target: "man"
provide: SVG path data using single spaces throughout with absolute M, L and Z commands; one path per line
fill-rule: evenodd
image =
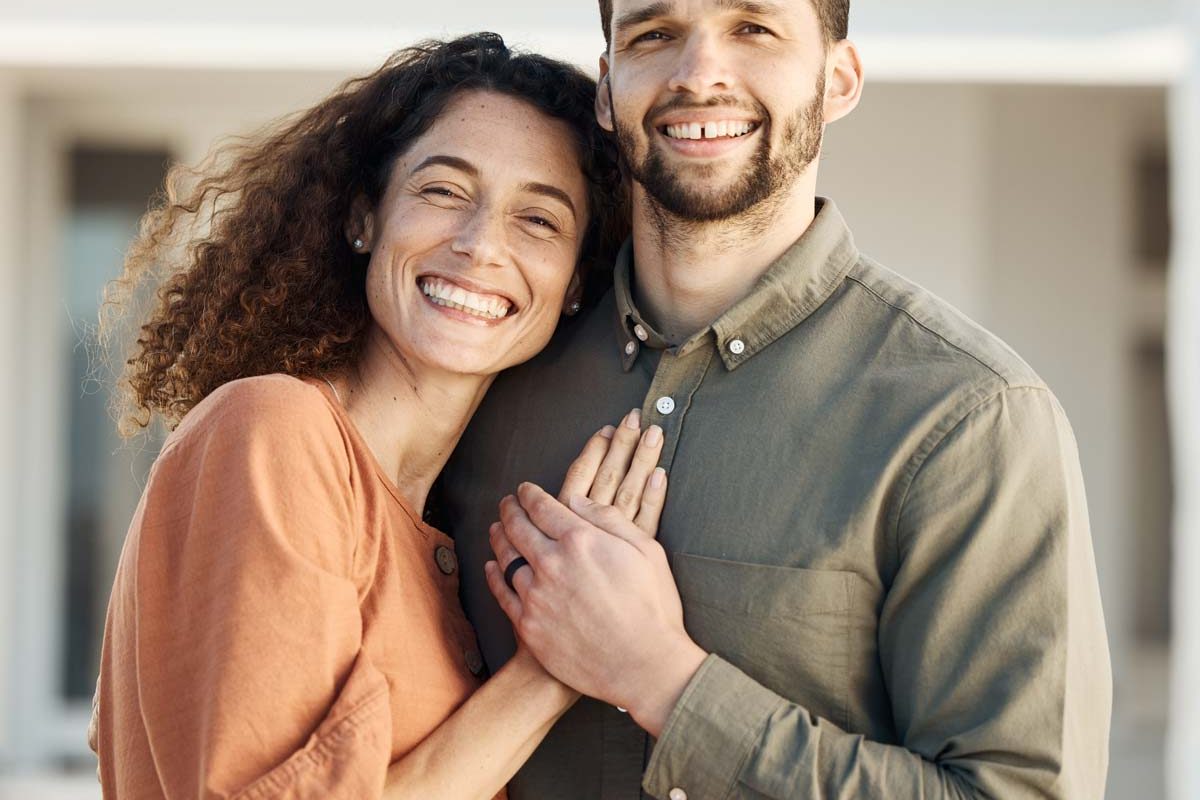
M 516 646 L 509 620 L 551 673 L 588 695 L 560 721 L 510 787 L 513 799 L 537 798 L 689 798 L 1102 797 L 1105 785 L 1111 678 L 1078 457 L 1062 408 L 1031 369 L 1005 346 L 942 302 L 860 255 L 834 203 L 815 197 L 822 128 L 854 110 L 863 86 L 858 52 L 846 38 L 847 0 L 600 0 L 608 48 L 602 59 L 597 118 L 615 134 L 632 178 L 633 234 L 617 262 L 614 290 L 532 362 L 498 379 L 450 464 L 445 502 L 462 557 L 464 600 L 492 669 Z M 494 500 L 525 480 L 553 489 L 588 434 L 634 408 L 617 436 L 660 427 L 670 489 L 657 543 L 646 540 L 605 506 L 572 499 L 568 507 L 528 483 L 503 502 L 493 537 L 499 565 L 483 533 L 495 517 Z

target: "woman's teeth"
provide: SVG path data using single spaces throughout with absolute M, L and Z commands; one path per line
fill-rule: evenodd
M 666 135 L 671 138 L 698 140 L 702 139 L 733 138 L 743 136 L 755 129 L 757 123 L 742 121 L 717 121 L 702 123 L 685 123 L 665 126 Z
M 494 295 L 483 295 L 470 292 L 461 287 L 439 278 L 423 278 L 418 282 L 422 293 L 437 305 L 453 308 L 486 319 L 500 319 L 507 316 L 512 306 L 508 300 Z

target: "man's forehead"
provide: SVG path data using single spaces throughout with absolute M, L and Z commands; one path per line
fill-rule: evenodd
M 769 16 L 782 15 L 810 6 L 808 2 L 793 0 L 789 2 L 782 0 L 613 0 L 613 22 L 618 25 L 632 16 L 641 19 L 664 16 L 676 16 L 681 17 L 700 16 L 717 12 L 741 12 Z

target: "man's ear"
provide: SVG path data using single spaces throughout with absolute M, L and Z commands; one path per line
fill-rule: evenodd
M 600 55 L 599 64 L 599 71 L 600 77 L 595 100 L 595 113 L 598 124 L 605 130 L 611 133 L 615 128 L 613 120 L 612 101 L 611 78 L 607 53 Z
M 371 250 L 374 239 L 374 231 L 375 221 L 373 212 L 370 204 L 365 196 L 359 195 L 353 202 L 345 225 L 344 232 L 347 240 L 356 252 L 365 253 Z
M 826 63 L 826 92 L 823 110 L 823 117 L 826 124 L 832 123 L 850 114 L 857 106 L 860 100 L 864 84 L 863 66 L 856 44 L 846 39 L 831 45 Z

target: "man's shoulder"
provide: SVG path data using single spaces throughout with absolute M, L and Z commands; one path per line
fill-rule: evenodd
M 891 329 L 900 333 L 905 346 L 917 351 L 911 354 L 918 358 L 937 359 L 940 364 L 949 358 L 964 377 L 971 375 L 980 383 L 993 385 L 997 389 L 1024 387 L 1045 388 L 1045 384 L 1029 364 L 998 336 L 983 327 L 947 301 L 866 256 L 860 256 L 845 278 L 863 302 L 874 306 L 873 313 L 887 317 Z

